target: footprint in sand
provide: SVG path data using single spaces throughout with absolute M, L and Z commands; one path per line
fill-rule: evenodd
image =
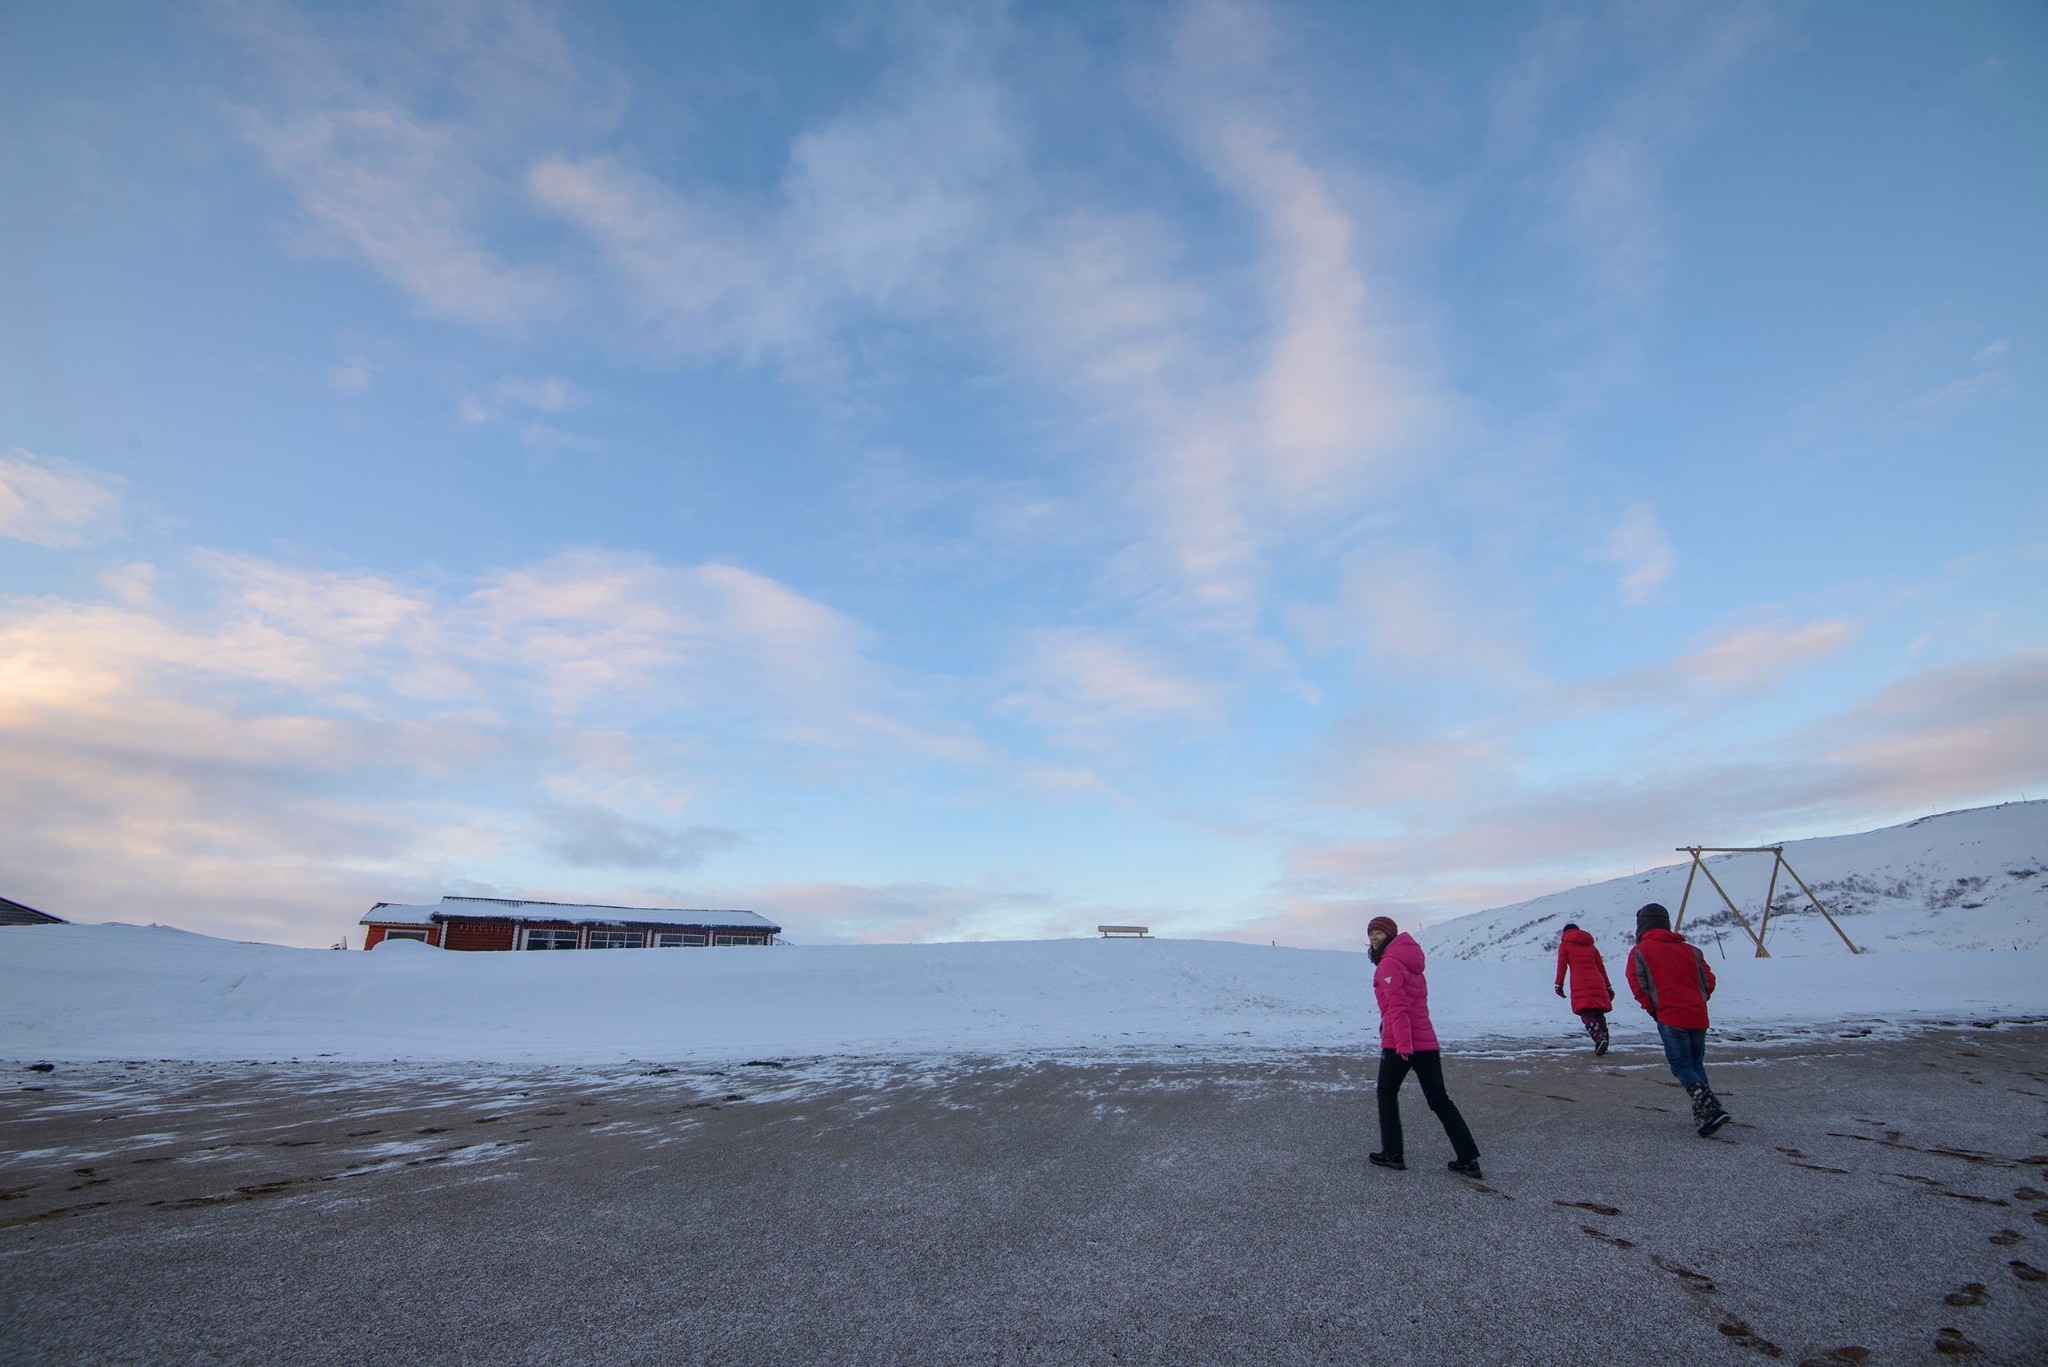
M 1802 1359 L 1798 1367 L 1860 1367 L 1872 1357 L 1872 1351 L 1856 1344 L 1837 1348 Z
M 1983 1350 L 1959 1330 L 1951 1327 L 1944 1327 L 1938 1331 L 1934 1347 L 1936 1354 L 1951 1356 L 1975 1356 L 1981 1354 Z
M 1767 1356 L 1775 1358 L 1783 1355 L 1783 1350 L 1777 1345 L 1758 1335 L 1750 1325 L 1730 1312 L 1724 1316 L 1718 1327 L 1720 1333 L 1737 1342 L 1756 1349 Z
M 1988 1299 L 1986 1286 L 1981 1283 L 1969 1283 L 1948 1294 L 1944 1298 L 1946 1304 L 1955 1307 L 1973 1307 L 1983 1305 Z
M 2019 1279 L 2026 1282 L 2037 1283 L 2048 1279 L 2048 1273 L 2021 1260 L 2011 1260 L 2008 1265 Z
M 1595 1202 L 1555 1200 L 1553 1204 L 1561 1207 L 1586 1210 L 1596 1214 L 1608 1217 L 1614 1217 L 1623 1214 L 1618 1208 Z
M 1989 1237 L 1989 1242 L 1997 1246 L 2010 1246 L 2021 1242 L 2024 1237 L 2019 1231 L 2010 1229 L 2003 1229 Z
M 1716 1285 L 1711 1279 L 1689 1268 L 1666 1259 L 1660 1255 L 1652 1255 L 1652 1260 L 1655 1265 L 1677 1277 L 1688 1289 L 1703 1294 L 1713 1293 L 1716 1289 Z
M 1632 1240 L 1610 1235 L 1594 1227 L 1586 1225 L 1580 1225 L 1581 1230 L 1586 1234 L 1621 1249 L 1632 1249 L 1637 1246 Z

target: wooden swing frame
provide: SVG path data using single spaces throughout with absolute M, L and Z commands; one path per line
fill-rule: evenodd
M 1680 906 L 1672 930 L 1677 931 L 1682 925 L 1696 875 L 1703 872 L 1755 946 L 1755 958 L 1771 957 L 1765 944 L 1779 870 L 1789 874 L 1815 908 L 1835 931 L 1853 955 L 1864 952 L 1855 945 L 1784 856 L 1782 845 L 1758 847 L 1677 847 L 1678 851 L 1691 855 L 1691 864 Z M 1760 924 L 1754 929 L 1707 865 L 1703 855 L 1719 853 L 1771 853 L 1774 860 Z

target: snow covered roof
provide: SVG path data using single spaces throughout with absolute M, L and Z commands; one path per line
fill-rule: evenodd
M 745 910 L 626 907 L 594 904 L 571 904 L 521 899 L 444 896 L 437 905 L 376 904 L 361 920 L 361 924 L 429 925 L 452 916 L 591 924 L 654 924 L 702 927 L 729 927 L 776 931 L 781 928 L 755 912 Z
M 432 926 L 431 915 L 440 908 L 434 905 L 413 905 L 378 902 L 360 919 L 359 924 Z

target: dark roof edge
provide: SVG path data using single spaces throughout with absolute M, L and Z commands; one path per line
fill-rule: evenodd
M 46 923 L 61 924 L 70 924 L 62 918 L 4 897 L 0 895 L 0 910 L 9 910 L 25 914 Z

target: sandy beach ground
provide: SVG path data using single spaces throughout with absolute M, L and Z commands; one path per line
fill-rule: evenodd
M 1484 1180 L 1448 1175 L 1443 1136 L 1411 1085 L 1407 1173 L 1372 1169 L 1374 1060 L 1333 1054 L 1172 1059 L 758 1060 L 756 1066 L 633 1065 L 599 1070 L 153 1063 L 0 1067 L 0 1359 L 10 1363 L 1005 1363 L 2048 1362 L 2048 1029 L 2012 1027 L 1716 1049 L 1709 1066 L 1737 1121 L 1713 1141 L 1696 1139 L 1659 1056 L 1560 1049 L 1448 1057 L 1447 1080 L 1483 1147 Z

